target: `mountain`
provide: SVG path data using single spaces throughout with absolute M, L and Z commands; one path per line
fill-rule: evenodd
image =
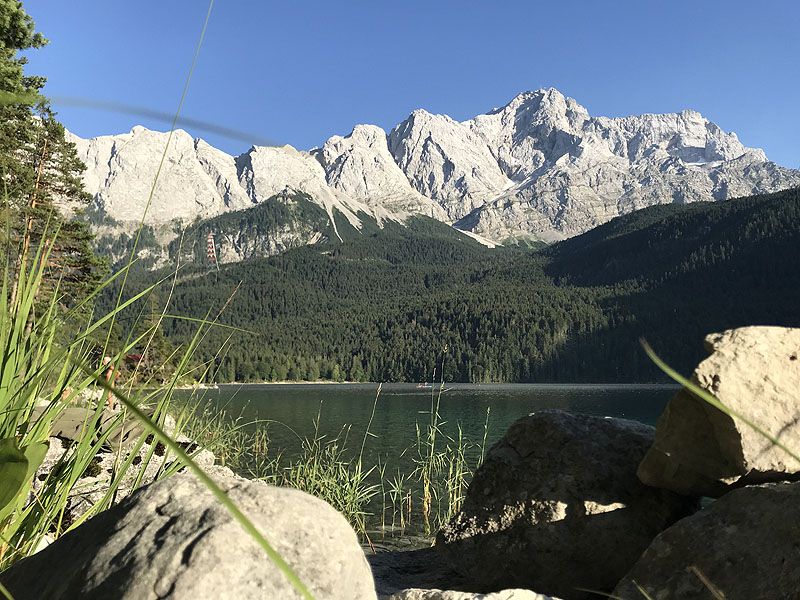
M 158 307 L 171 298 L 168 314 L 195 317 L 222 312 L 220 321 L 252 331 L 231 336 L 229 329 L 211 329 L 196 356 L 217 363 L 218 381 L 335 378 L 371 381 L 430 381 L 434 366 L 440 374 L 443 359 L 446 381 L 498 382 L 635 382 L 665 380 L 643 352 L 638 340 L 643 337 L 676 369 L 687 374 L 704 355 L 702 337 L 711 332 L 752 324 L 799 327 L 800 254 L 800 189 L 727 201 L 649 207 L 615 219 L 591 231 L 536 251 L 519 248 L 488 249 L 429 217 L 411 217 L 402 225 L 391 221 L 365 234 L 343 228 L 345 241 L 295 247 L 280 254 L 212 270 L 187 264 L 174 286 L 164 285 Z M 197 326 L 193 321 L 166 319 L 164 332 L 176 343 L 190 341 Z M 128 294 L 152 282 L 153 274 L 141 271 Z M 117 296 L 113 289 L 107 300 L 112 304 Z
M 280 194 L 303 193 L 325 213 L 336 237 L 341 219 L 360 231 L 364 217 L 380 226 L 389 221 L 402 222 L 412 215 L 426 215 L 497 243 L 530 240 L 556 241 L 582 233 L 617 216 L 651 205 L 728 199 L 800 186 L 800 173 L 769 162 L 762 151 L 744 147 L 733 133 L 726 133 L 696 112 L 616 118 L 593 117 L 574 100 L 553 89 L 521 93 L 508 104 L 463 123 L 419 109 L 387 133 L 373 125 L 357 125 L 349 135 L 332 137 L 321 146 L 307 152 L 288 147 L 255 147 L 234 158 L 179 130 L 174 134 L 145 220 L 161 244 L 175 238 L 184 224 L 234 211 L 250 209 Z M 85 140 L 72 136 L 88 169 L 84 177 L 88 191 L 95 196 L 96 224 L 100 233 L 129 232 L 139 225 L 168 135 L 136 127 L 130 133 Z M 310 242 L 323 231 L 300 237 Z M 226 259 L 239 260 L 243 253 L 232 253 Z

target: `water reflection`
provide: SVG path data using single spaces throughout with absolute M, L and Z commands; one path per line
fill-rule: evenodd
M 369 431 L 374 435 L 366 442 L 365 453 L 373 462 L 377 457 L 391 462 L 415 445 L 418 425 L 423 430 L 430 419 L 431 408 L 438 400 L 443 432 L 456 437 L 459 425 L 465 439 L 479 441 L 483 439 L 487 413 L 490 408 L 487 446 L 496 442 L 513 422 L 524 415 L 550 408 L 600 416 L 622 417 L 653 425 L 677 387 L 661 385 L 598 385 L 452 384 L 430 390 L 418 389 L 412 384 L 384 384 L 378 396 L 374 419 Z M 348 431 L 350 446 L 359 448 L 376 400 L 378 386 L 374 384 L 273 384 L 269 385 L 222 385 L 216 390 L 205 391 L 203 400 L 214 406 L 225 407 L 229 414 L 240 415 L 247 421 L 265 419 L 282 423 L 286 427 L 271 423 L 269 430 L 273 448 L 284 448 L 287 458 L 300 449 L 300 438 L 314 436 L 314 419 L 319 415 L 319 433 L 332 438 L 344 430 Z

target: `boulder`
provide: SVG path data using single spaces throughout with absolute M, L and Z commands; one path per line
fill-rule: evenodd
M 659 532 L 698 508 L 698 500 L 643 485 L 635 476 L 636 468 L 655 437 L 653 428 L 633 421 L 570 414 L 555 409 L 529 415 L 515 422 L 501 440 L 491 449 L 468 489 L 462 510 L 437 534 L 436 546 L 451 567 L 469 579 L 472 590 L 486 592 L 518 587 L 568 599 L 589 597 L 583 589 L 610 591 Z
M 643 483 L 682 493 L 718 497 L 733 487 L 800 478 L 800 463 L 741 420 L 733 418 L 683 389 L 671 399 L 656 426 L 656 440 L 639 467 L 638 474 Z M 707 336 L 705 342 L 711 355 L 697 366 L 691 380 L 713 395 L 728 408 L 744 416 L 794 450 L 800 453 L 800 329 L 773 327 L 746 327 Z
M 17 600 L 49 598 L 116 599 L 167 598 L 171 599 L 230 598 L 239 600 L 271 598 L 302 598 L 259 546 L 197 478 L 187 473 L 159 481 L 138 490 L 119 504 L 87 521 L 38 553 L 19 562 L 0 575 L 0 581 Z M 218 481 L 227 494 L 254 523 L 316 598 L 351 600 L 376 598 L 371 572 L 356 537 L 346 520 L 325 502 L 294 489 L 271 487 L 261 482 L 226 478 Z
M 639 591 L 637 584 L 654 600 L 712 600 L 718 598 L 750 600 L 765 598 L 797 598 L 800 588 L 800 572 L 797 568 L 800 533 L 800 482 L 749 487 L 733 490 L 698 513 L 677 523 L 658 536 L 627 575 L 620 581 L 613 594 L 624 600 L 639 600 L 645 596 Z

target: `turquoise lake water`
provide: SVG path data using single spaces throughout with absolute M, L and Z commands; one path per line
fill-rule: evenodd
M 416 424 L 424 428 L 430 418 L 431 405 L 439 395 L 439 384 L 430 390 L 418 389 L 415 384 L 384 384 L 379 394 L 377 384 L 253 384 L 247 385 L 224 385 L 202 392 L 203 401 L 226 409 L 231 415 L 241 415 L 244 421 L 261 419 L 279 422 L 268 425 L 273 448 L 283 450 L 289 457 L 300 449 L 300 438 L 314 436 L 314 418 L 319 414 L 319 430 L 322 435 L 335 437 L 344 428 L 349 427 L 349 445 L 360 447 L 374 405 L 375 411 L 365 449 L 365 456 L 373 461 L 378 457 L 393 462 L 416 441 Z M 444 386 L 439 404 L 443 432 L 455 437 L 459 425 L 466 440 L 481 441 L 489 408 L 487 447 L 497 441 L 515 420 L 533 412 L 552 408 L 579 413 L 626 418 L 653 425 L 677 387 L 662 385 L 607 385 L 453 384 Z
M 197 391 L 202 402 L 224 410 L 233 416 L 241 416 L 242 422 L 269 421 L 258 426 L 268 426 L 271 456 L 281 453 L 285 463 L 301 452 L 302 438 L 312 438 L 315 433 L 314 421 L 319 417 L 318 434 L 330 439 L 347 434 L 347 448 L 356 455 L 364 443 L 364 464 L 368 467 L 379 463 L 385 466 L 385 481 L 399 472 L 409 476 L 415 467 L 417 427 L 423 432 L 430 419 L 431 408 L 438 400 L 442 434 L 437 438 L 437 449 L 443 449 L 448 442 L 447 437 L 456 438 L 460 427 L 463 441 L 472 443 L 467 453 L 470 464 L 477 462 L 485 432 L 487 451 L 517 419 L 536 411 L 558 409 L 577 413 L 624 418 L 654 425 L 670 397 L 680 388 L 664 385 L 454 384 L 419 390 L 415 384 L 383 384 L 378 394 L 378 384 L 251 384 L 247 385 L 222 385 L 217 389 Z M 404 543 L 415 547 L 430 544 L 430 539 L 412 534 L 420 534 L 418 516 L 415 527 L 409 527 L 398 541 L 393 532 L 388 542 L 383 534 L 377 539 L 394 547 Z M 377 496 L 368 509 L 375 515 L 381 511 Z M 378 527 L 376 516 L 369 523 L 373 538 Z M 419 495 L 418 485 L 414 484 L 414 495 Z M 364 440 L 368 423 L 370 435 Z

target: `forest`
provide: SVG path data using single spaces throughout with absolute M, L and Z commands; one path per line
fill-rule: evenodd
M 214 363 L 215 381 L 421 381 L 476 382 L 652 382 L 665 380 L 640 347 L 644 337 L 665 360 L 686 374 L 704 356 L 703 337 L 708 333 L 746 325 L 800 326 L 800 257 L 800 189 L 772 194 L 717 202 L 653 206 L 613 220 L 582 235 L 542 249 L 498 247 L 492 250 L 429 218 L 412 216 L 404 226 L 391 222 L 349 234 L 340 241 L 334 236 L 275 256 L 216 266 L 198 259 L 179 272 L 166 312 L 176 316 L 219 316 L 219 322 L 248 330 L 208 329 L 195 357 Z M 173 346 L 188 342 L 196 328 L 192 321 L 167 317 L 162 324 L 167 339 Z M 132 275 L 133 289 L 142 288 L 158 274 L 142 269 Z M 156 303 L 165 302 L 171 286 L 161 286 Z M 197 242 L 207 228 L 196 227 Z M 433 370 L 444 363 L 444 374 Z

